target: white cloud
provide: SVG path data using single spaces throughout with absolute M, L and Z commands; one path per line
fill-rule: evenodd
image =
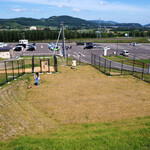
M 48 5 L 55 6 L 60 8 L 65 7 L 67 7 L 71 9 L 91 11 L 102 11 L 109 12 L 113 11 L 118 12 L 133 12 L 137 13 L 144 12 L 150 12 L 150 6 L 146 5 L 148 6 L 145 5 L 145 8 L 142 6 L 135 4 L 137 3 L 133 4 L 133 3 L 131 4 L 127 2 L 125 3 L 121 3 L 120 0 L 113 1 L 101 0 L 54 0 L 56 1 L 52 0 L 7 0 L 5 1 L 12 2 L 21 2 L 37 4 L 44 5 Z M 1 1 L 3 0 L 0 0 Z
M 105 1 L 101 1 L 100 0 L 99 5 L 105 5 L 107 3 Z
M 28 9 L 20 9 L 16 8 L 18 9 L 12 9 L 12 11 L 16 12 L 25 11 Z
M 30 11 L 40 12 L 40 9 L 33 9 Z
M 81 10 L 77 8 L 73 8 L 72 10 L 76 12 L 80 12 Z
M 63 7 L 63 5 L 59 5 L 56 7 L 61 8 Z

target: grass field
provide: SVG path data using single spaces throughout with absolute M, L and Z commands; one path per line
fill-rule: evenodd
M 98 149 L 150 149 L 150 117 L 148 117 L 150 114 L 150 93 L 149 95 L 150 84 L 144 82 L 131 76 L 124 76 L 108 77 L 96 70 L 90 66 L 80 66 L 77 71 L 69 68 L 71 67 L 59 67 L 59 74 L 45 74 L 41 75 L 40 86 L 37 87 L 32 84 L 34 84 L 33 75 L 26 75 L 16 81 L 11 82 L 11 85 L 5 85 L 0 91 L 0 140 L 1 138 L 0 149 L 12 149 L 19 150 L 21 149 L 26 150 L 33 149 L 37 150 L 52 149 Z M 33 86 L 30 90 L 26 87 L 31 84 Z
M 109 56 L 105 56 L 106 59 L 107 57 L 107 59 L 121 63 L 122 63 L 123 60 L 124 64 L 130 65 L 133 66 L 133 59 L 128 58 L 123 56 L 116 55 L 113 55 Z M 144 68 L 148 68 L 149 66 L 150 59 L 142 59 L 140 60 L 135 60 L 134 63 L 135 66 L 143 68 L 141 67 L 143 67 L 143 63 L 145 63 Z

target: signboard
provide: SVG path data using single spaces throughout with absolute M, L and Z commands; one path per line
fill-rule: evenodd
M 42 71 L 48 71 L 48 61 L 42 61 Z

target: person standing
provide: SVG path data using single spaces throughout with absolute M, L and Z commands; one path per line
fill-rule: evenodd
M 40 78 L 38 71 L 34 76 L 35 81 L 35 85 L 39 86 L 39 82 Z

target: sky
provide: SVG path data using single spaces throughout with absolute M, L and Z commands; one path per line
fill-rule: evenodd
M 88 20 L 98 20 L 100 19 L 106 21 L 113 21 L 121 23 L 139 23 L 143 25 L 150 24 L 150 0 L 0 0 L 0 18 L 3 19 L 14 18 L 23 17 L 38 18 L 36 19 L 44 18 L 48 18 L 52 16 L 56 16 L 67 15 Z

